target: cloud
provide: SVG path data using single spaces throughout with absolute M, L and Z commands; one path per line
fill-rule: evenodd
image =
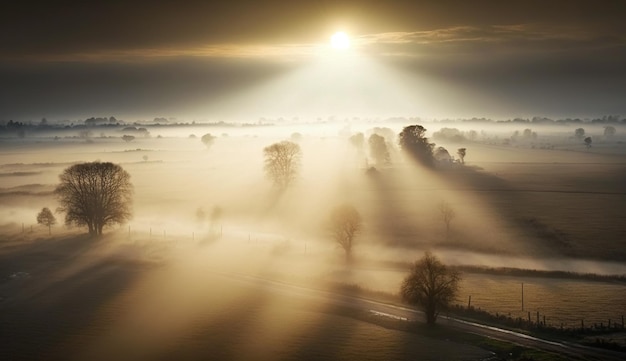
M 597 32 L 570 26 L 553 26 L 533 24 L 518 24 L 514 25 L 461 26 L 423 31 L 403 32 L 392 32 L 364 35 L 354 40 L 355 44 L 370 54 L 374 55 L 378 54 L 390 56 L 397 55 L 401 56 L 446 53 L 479 53 L 484 57 L 486 49 L 495 53 L 510 52 L 526 52 L 531 53 L 546 52 L 569 51 L 573 50 L 578 52 L 596 49 L 624 49 L 626 45 L 626 37 L 620 34 L 614 35 Z

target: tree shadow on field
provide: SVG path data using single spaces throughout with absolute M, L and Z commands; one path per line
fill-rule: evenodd
M 397 185 L 391 175 L 387 171 L 383 172 L 367 173 L 367 182 L 373 190 L 370 194 L 374 197 L 371 201 L 369 208 L 375 210 L 372 219 L 376 230 L 378 234 L 377 238 L 382 239 L 385 244 L 390 245 L 402 245 L 409 246 L 414 245 L 415 237 L 419 232 L 419 228 L 416 224 L 416 220 L 404 211 L 403 207 L 397 204 L 402 203 L 407 199 L 398 199 Z
M 3 277 L 0 281 L 0 348 L 9 359 L 27 359 L 66 360 L 73 350 L 63 349 L 62 343 L 82 331 L 93 319 L 100 307 L 127 287 L 137 276 L 137 270 L 111 256 L 100 257 L 88 254 L 95 244 L 85 236 L 75 236 L 53 241 L 30 244 L 0 254 L 0 271 Z M 82 264 L 86 257 L 90 258 L 87 263 Z M 17 273 L 23 277 L 14 277 Z M 82 265 L 73 269 L 78 263 Z M 10 275 L 6 279 L 7 270 Z
M 435 174 L 452 189 L 458 192 L 468 192 L 476 194 L 486 203 L 497 217 L 496 221 L 507 223 L 514 233 L 510 234 L 511 238 L 521 237 L 532 242 L 521 244 L 522 240 L 514 240 L 516 252 L 521 248 L 530 256 L 549 256 L 576 255 L 571 248 L 571 241 L 566 233 L 540 220 L 538 214 L 528 212 L 529 202 L 527 191 L 517 189 L 508 182 L 496 175 L 485 172 L 479 167 L 461 166 L 455 166 L 438 170 Z

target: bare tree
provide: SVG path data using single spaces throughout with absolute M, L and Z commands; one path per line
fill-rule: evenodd
M 466 155 L 466 148 L 459 148 L 457 151 L 457 155 L 459 156 L 459 160 L 460 158 L 462 164 L 464 164 L 464 159 Z
M 446 239 L 448 239 L 451 227 L 451 223 L 452 221 L 456 216 L 455 210 L 452 208 L 450 204 L 444 201 L 439 204 L 439 210 L 446 228 Z
M 279 190 L 283 190 L 293 183 L 297 176 L 300 168 L 301 152 L 300 146 L 294 142 L 286 141 L 276 143 L 264 148 L 265 164 L 264 168 L 267 175 L 274 183 Z
M 335 207 L 332 211 L 329 221 L 329 228 L 333 239 L 345 252 L 346 260 L 351 262 L 354 240 L 361 229 L 362 223 L 361 216 L 353 206 L 346 204 Z
M 45 207 L 38 213 L 37 218 L 37 223 L 40 224 L 47 226 L 49 230 L 49 234 L 51 234 L 51 226 L 56 224 L 56 219 L 52 212 L 51 212 L 49 208 Z
M 79 226 L 87 226 L 91 235 L 101 235 L 104 226 L 125 222 L 130 219 L 133 188 L 130 182 L 130 175 L 118 165 L 108 162 L 94 162 L 88 163 L 76 164 L 64 170 L 60 177 L 61 182 L 54 191 L 61 205 L 60 210 L 66 213 L 65 224 L 75 224 Z
M 409 304 L 419 306 L 425 313 L 427 325 L 434 325 L 440 311 L 447 308 L 456 299 L 459 290 L 460 274 L 456 271 L 450 269 L 445 265 L 435 256 L 431 252 L 426 252 L 420 260 L 416 261 L 410 273 L 404 280 L 401 286 L 400 293 L 403 300 Z

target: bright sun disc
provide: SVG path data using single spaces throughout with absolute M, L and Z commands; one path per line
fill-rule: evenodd
M 331 36 L 331 46 L 336 49 L 346 49 L 350 47 L 350 40 L 347 34 L 343 32 L 337 32 Z

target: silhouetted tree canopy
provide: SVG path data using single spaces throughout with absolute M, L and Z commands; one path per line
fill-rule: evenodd
M 65 223 L 88 227 L 90 235 L 101 235 L 104 226 L 122 223 L 130 219 L 133 188 L 130 182 L 130 175 L 118 165 L 108 162 L 92 162 L 88 163 L 76 164 L 64 170 L 60 177 L 61 182 L 54 191 L 61 205 L 60 210 L 66 213 Z
M 577 139 L 583 139 L 585 135 L 585 131 L 584 128 L 578 128 L 575 130 L 575 134 L 574 134 Z
M 459 156 L 459 160 L 460 158 L 462 164 L 465 164 L 464 159 L 466 155 L 466 148 L 459 148 L 457 151 L 457 155 Z
M 332 211 L 328 225 L 333 239 L 345 252 L 346 260 L 349 261 L 351 260 L 354 241 L 362 225 L 362 220 L 360 215 L 356 209 L 353 206 L 346 204 L 335 207 Z
M 283 141 L 271 145 L 264 148 L 265 163 L 264 168 L 267 175 L 273 182 L 276 187 L 280 190 L 286 189 L 297 177 L 300 168 L 301 150 L 299 145 L 293 142 L 287 141 Z
M 423 257 L 414 264 L 409 275 L 404 280 L 401 286 L 400 293 L 403 300 L 408 303 L 419 307 L 425 312 L 426 320 L 428 325 L 434 325 L 440 311 L 446 309 L 456 299 L 459 290 L 460 274 L 456 271 L 450 269 L 445 265 L 435 256 L 431 252 L 426 252 Z
M 368 140 L 370 155 L 378 166 L 383 165 L 390 164 L 391 160 L 385 138 L 383 136 L 376 134 L 372 134 Z
M 49 208 L 45 207 L 38 213 L 37 218 L 37 223 L 40 224 L 47 226 L 49 230 L 49 234 L 51 234 L 51 226 L 55 224 L 56 224 L 56 219 L 52 212 L 51 212 Z
M 407 154 L 420 163 L 428 167 L 432 167 L 434 163 L 433 153 L 434 143 L 429 143 L 425 135 L 426 129 L 420 125 L 412 125 L 404 128 L 399 135 L 399 144 L 401 147 Z

